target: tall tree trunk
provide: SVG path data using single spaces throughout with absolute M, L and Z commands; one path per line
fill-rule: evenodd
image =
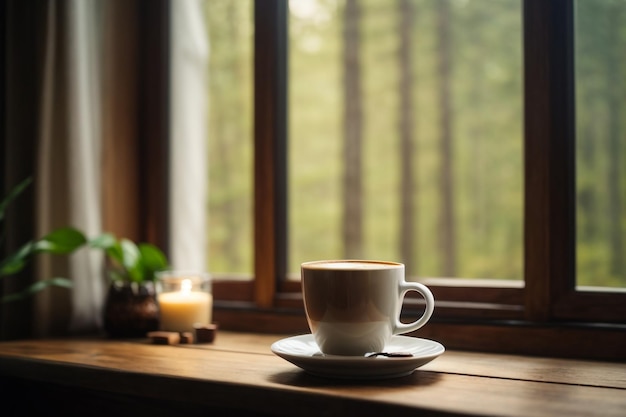
M 605 221 L 605 217 L 601 215 L 601 190 L 594 186 L 595 180 L 595 174 L 601 170 L 598 164 L 599 157 L 602 152 L 602 142 L 597 140 L 601 135 L 604 128 L 604 123 L 592 123 L 591 120 L 603 120 L 602 96 L 607 88 L 600 83 L 587 81 L 599 77 L 603 77 L 602 69 L 606 63 L 596 59 L 598 52 L 597 45 L 606 43 L 603 37 L 603 32 L 595 30 L 589 31 L 592 23 L 597 24 L 601 9 L 584 2 L 579 4 L 577 20 L 578 29 L 585 34 L 576 43 L 575 56 L 579 57 L 576 67 L 577 77 L 586 81 L 576 85 L 577 103 L 580 103 L 586 117 L 584 121 L 578 120 L 576 134 L 577 220 L 577 251 L 584 251 L 598 243 L 603 238 L 600 236 L 601 224 Z M 577 272 L 581 273 L 589 261 L 583 262 L 579 255 Z
M 344 95 L 344 140 L 343 155 L 344 159 L 343 194 L 344 198 L 343 211 L 343 234 L 344 254 L 345 258 L 360 258 L 362 254 L 362 138 L 362 113 L 361 80 L 359 59 L 360 39 L 359 29 L 360 7 L 357 0 L 346 0 L 343 35 L 344 45 L 344 73 L 343 77 Z
M 223 106 L 214 105 L 214 111 L 217 115 L 213 121 L 214 134 L 212 139 L 214 143 L 214 155 L 220 155 L 211 159 L 211 170 L 219 175 L 220 188 L 224 190 L 231 190 L 236 188 L 237 179 L 233 175 L 233 171 L 230 166 L 236 158 L 236 152 L 239 147 L 232 144 L 247 138 L 239 125 L 231 122 L 237 118 L 232 114 L 234 109 L 242 107 L 236 103 L 240 96 L 233 94 L 231 88 L 239 77 L 240 67 L 238 59 L 241 54 L 230 48 L 220 59 L 228 70 L 229 78 L 221 80 L 220 84 L 215 86 L 212 93 L 218 96 L 214 103 L 223 102 Z M 224 198 L 212 208 L 210 215 L 215 218 L 214 222 L 219 222 L 228 230 L 220 244 L 219 256 L 224 257 L 224 264 L 237 271 L 244 262 L 242 252 L 239 248 L 241 244 L 240 237 L 243 224 L 235 214 L 240 203 L 235 196 L 231 195 Z M 214 12 L 220 12 L 223 16 L 219 23 L 220 32 L 224 42 L 230 42 L 234 45 L 238 44 L 237 6 L 235 2 L 216 4 Z
M 235 266 L 243 265 L 243 261 L 240 250 L 238 250 L 240 231 L 242 223 L 235 215 L 231 215 L 237 211 L 238 200 L 231 196 L 224 201 L 223 209 L 225 214 L 224 219 L 229 232 L 225 234 L 224 249 L 224 255 L 229 259 L 228 264 Z M 245 133 L 240 131 L 240 124 L 230 127 L 236 129 L 236 137 L 230 136 L 226 134 L 218 138 L 219 154 L 226 164 L 232 163 L 232 154 L 234 150 L 232 146 L 228 142 L 234 142 L 246 137 Z M 227 6 L 226 21 L 228 37 L 232 40 L 234 44 L 238 44 L 239 38 L 235 3 L 229 3 Z M 224 189 L 229 190 L 234 188 L 234 179 L 232 173 L 227 169 L 223 169 L 220 181 L 224 181 Z M 238 58 L 237 54 L 231 53 L 227 60 L 230 72 L 234 75 L 240 73 Z M 229 130 L 223 124 L 221 121 L 223 130 Z M 233 117 L 227 117 L 226 120 L 233 120 Z
M 414 25 L 413 8 L 411 0 L 400 0 L 399 5 L 399 21 L 400 42 L 398 59 L 399 61 L 400 75 L 399 79 L 400 117 L 399 123 L 401 176 L 400 197 L 401 204 L 399 240 L 401 259 L 404 264 L 407 275 L 416 273 L 415 269 L 414 204 L 416 191 L 414 181 L 413 148 L 413 121 L 414 109 L 413 98 L 412 31 Z
M 608 181 L 609 215 L 610 273 L 614 276 L 620 276 L 626 271 L 624 257 L 624 247 L 622 221 L 622 194 L 620 185 L 622 172 L 620 163 L 622 158 L 621 139 L 621 117 L 622 111 L 621 100 L 623 96 L 623 90 L 621 56 L 623 52 L 620 48 L 620 36 L 621 28 L 619 24 L 619 8 L 610 7 L 609 28 L 610 33 L 606 56 L 607 57 L 606 66 L 609 80 L 607 93 L 609 100 L 608 147 Z
M 441 212 L 439 236 L 439 243 L 442 260 L 442 274 L 447 277 L 454 277 L 456 269 L 456 262 L 454 206 L 453 161 L 452 136 L 452 119 L 450 86 L 451 82 L 450 37 L 450 12 L 448 0 L 438 0 L 437 5 L 437 24 L 438 40 L 437 55 L 439 79 L 438 96 L 439 100 L 440 122 L 439 120 L 441 161 L 440 172 L 440 184 Z

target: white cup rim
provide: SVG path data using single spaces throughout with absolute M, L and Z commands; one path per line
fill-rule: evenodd
M 329 269 L 329 264 L 344 264 L 343 268 L 336 268 L 339 270 L 350 270 L 349 264 L 361 264 L 380 265 L 380 268 L 367 268 L 367 270 L 387 270 L 404 268 L 404 264 L 396 262 L 379 260 L 365 259 L 330 259 L 328 260 L 318 260 L 305 262 L 301 264 L 301 268 L 306 269 L 314 269 L 316 270 Z

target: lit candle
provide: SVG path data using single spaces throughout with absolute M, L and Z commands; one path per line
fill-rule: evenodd
M 169 277 L 170 282 L 168 286 L 164 286 L 162 290 L 158 295 L 158 301 L 160 309 L 160 326 L 161 330 L 183 332 L 192 331 L 194 323 L 206 324 L 211 323 L 212 307 L 213 296 L 208 290 L 203 290 L 193 283 L 191 279 L 187 278 L 176 278 Z M 179 284 L 173 286 L 178 288 L 178 291 L 167 291 L 173 287 L 171 280 L 175 280 Z

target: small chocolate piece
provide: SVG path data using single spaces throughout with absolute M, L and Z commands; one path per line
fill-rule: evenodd
M 197 343 L 212 343 L 215 339 L 218 327 L 217 324 L 200 324 L 198 323 L 194 325 L 196 336 Z
M 366 357 L 371 358 L 379 356 L 383 356 L 391 358 L 398 358 L 413 357 L 413 354 L 409 352 L 377 352 L 366 355 Z
M 194 336 L 192 332 L 182 332 L 180 335 L 180 343 L 183 344 L 193 344 L 194 342 Z
M 152 340 L 153 344 L 158 344 L 165 345 L 176 344 L 180 343 L 181 337 L 178 332 L 158 331 L 148 332 L 148 337 Z

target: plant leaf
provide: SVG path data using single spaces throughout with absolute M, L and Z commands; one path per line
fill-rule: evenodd
M 168 268 L 168 262 L 166 257 L 162 251 L 157 247 L 151 244 L 143 243 L 138 246 L 140 252 L 144 270 L 144 280 L 149 281 L 155 281 L 155 272 L 161 270 Z
M 14 187 L 9 193 L 0 203 L 0 221 L 3 221 L 7 206 L 24 191 L 24 189 L 30 185 L 32 181 L 32 177 L 28 177 L 20 183 Z
M 141 282 L 144 276 L 143 271 L 143 266 L 141 262 L 141 254 L 136 244 L 130 240 L 123 238 L 120 242 L 123 257 L 122 260 L 122 266 L 128 273 L 128 278 L 132 281 L 137 282 Z
M 22 246 L 18 251 L 6 258 L 0 262 L 0 277 L 14 274 L 22 270 L 26 263 L 26 259 L 34 252 L 34 245 L 32 241 L 30 241 Z
M 36 293 L 40 291 L 49 286 L 54 286 L 68 288 L 72 288 L 72 282 L 65 278 L 56 277 L 36 282 L 31 285 L 24 290 L 18 293 L 3 296 L 0 300 L 0 304 L 19 300 L 23 299 Z
M 121 246 L 116 237 L 112 233 L 105 232 L 90 240 L 88 243 L 90 247 L 104 250 L 106 255 L 113 264 L 111 268 L 124 268 L 124 254 Z M 117 280 L 123 278 L 123 274 L 119 272 L 116 272 L 115 276 Z
M 113 234 L 109 233 L 102 233 L 102 234 L 94 238 L 89 241 L 89 246 L 98 249 L 102 249 L 107 250 L 113 247 L 117 244 L 117 239 Z
M 121 246 L 119 242 L 116 242 L 115 244 L 109 247 L 106 251 L 107 256 L 115 263 L 120 267 L 123 268 L 124 262 L 124 254 Z
M 83 233 L 72 227 L 63 227 L 53 231 L 34 243 L 34 248 L 36 252 L 46 252 L 56 254 L 67 254 L 75 250 L 86 243 L 87 241 Z

